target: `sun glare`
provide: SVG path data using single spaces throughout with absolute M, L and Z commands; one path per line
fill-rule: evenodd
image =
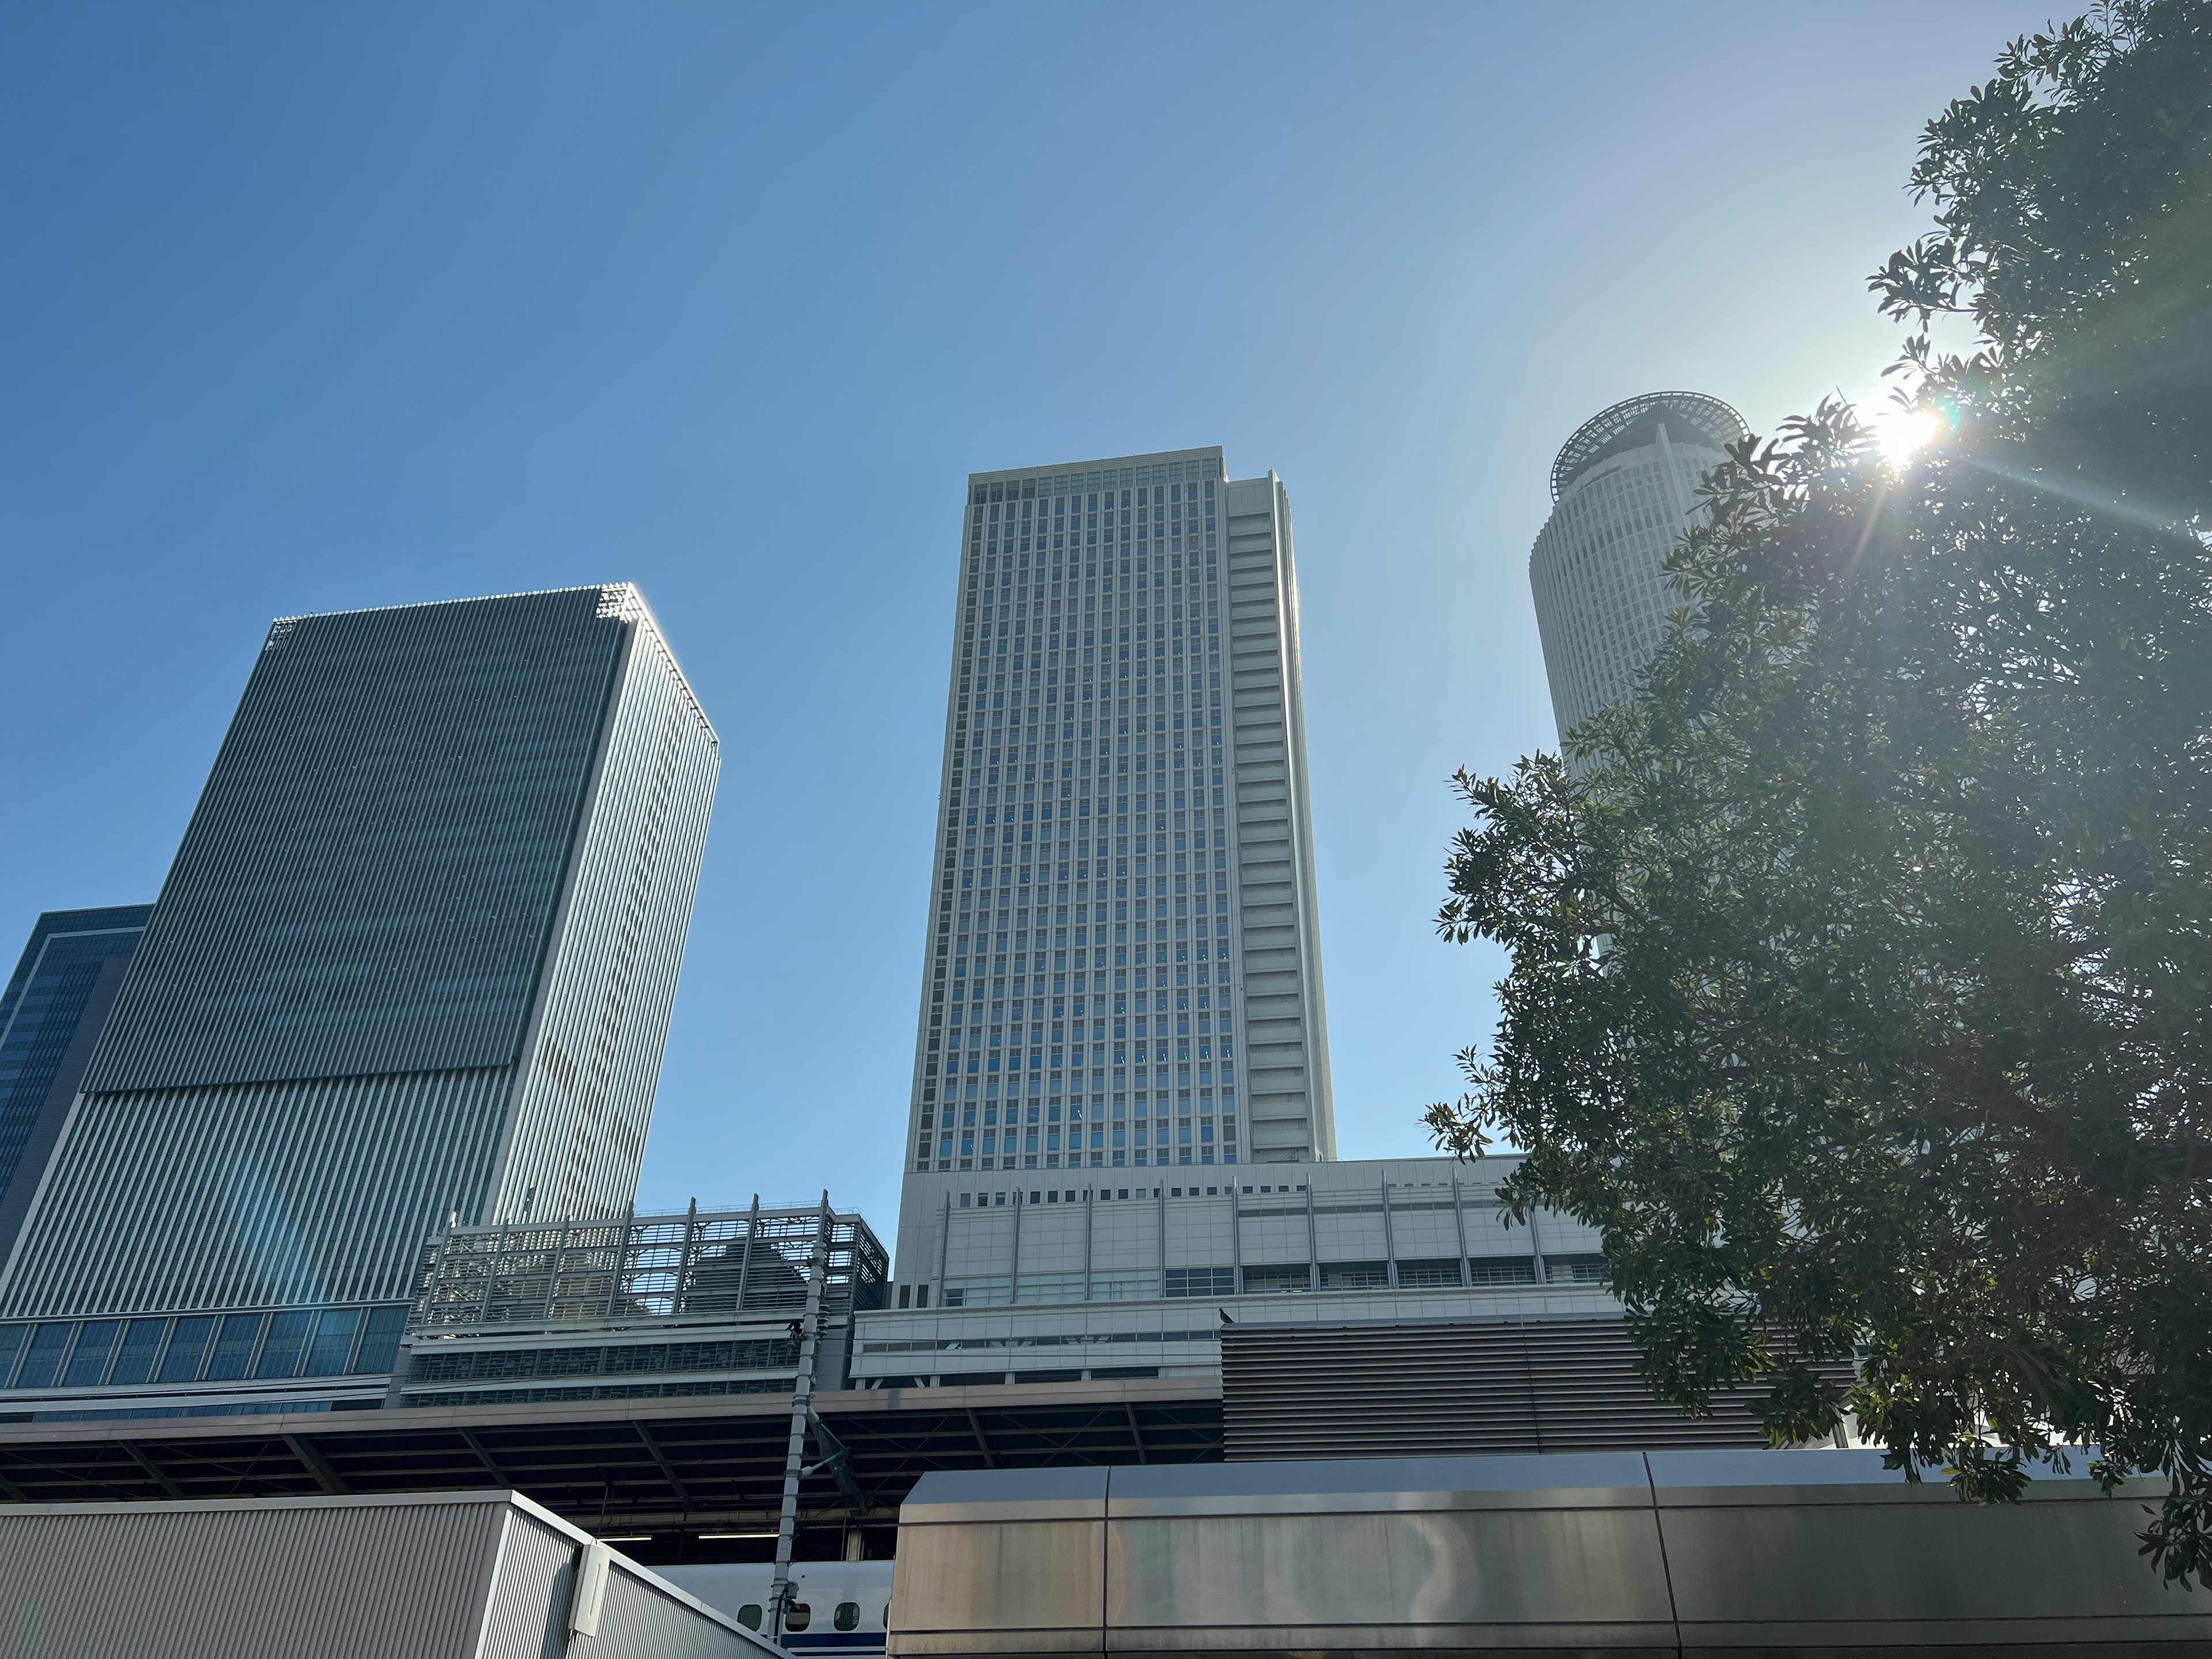
M 1946 425 L 1939 416 L 1927 409 L 1905 409 L 1887 412 L 1876 420 L 1876 439 L 1883 457 L 1893 466 L 1901 466 L 1943 433 Z

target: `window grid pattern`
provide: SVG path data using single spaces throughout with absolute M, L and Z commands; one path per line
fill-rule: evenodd
M 404 1305 L 246 1311 L 220 1316 L 0 1324 L 0 1389 L 19 1391 L 173 1385 L 243 1380 L 275 1380 L 388 1374 L 392 1370 L 406 1315 Z
M 1227 604 L 1226 484 L 1218 449 L 1174 453 L 1089 468 L 971 477 L 963 520 L 939 823 L 913 1085 L 908 1168 L 916 1171 L 1066 1169 L 1236 1162 L 1250 1156 L 1241 1096 L 1241 872 L 1236 831 L 1238 714 L 1233 672 L 1223 661 Z
M 1631 696 L 1662 641 L 1669 613 L 1681 602 L 1664 571 L 1664 561 L 1699 510 L 1696 495 L 1705 474 L 1728 459 L 1713 439 L 1741 436 L 1741 421 L 1712 399 L 1698 398 L 1694 414 L 1707 426 L 1720 422 L 1705 404 L 1736 423 L 1734 431 L 1711 435 L 1686 418 L 1669 418 L 1663 406 L 1616 438 L 1600 457 L 1563 480 L 1556 506 L 1531 550 L 1530 579 L 1558 730 L 1561 738 L 1604 706 Z
M 570 881 L 571 894 L 545 979 L 544 1009 L 532 1042 L 494 1216 L 600 1217 L 625 1212 L 635 1194 L 718 775 L 719 744 L 656 626 L 641 611 L 633 614 L 631 636 Z

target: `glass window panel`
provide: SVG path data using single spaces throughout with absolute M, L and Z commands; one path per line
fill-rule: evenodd
M 343 1374 L 361 1323 L 361 1309 L 325 1310 L 320 1314 L 303 1374 L 318 1376 Z
M 62 1378 L 66 1386 L 97 1386 L 101 1381 L 121 1323 L 116 1321 L 88 1322 L 82 1327 Z
M 109 1376 L 110 1386 L 143 1383 L 149 1379 L 167 1322 L 160 1319 L 131 1321 L 125 1329 Z
M 25 1325 L 0 1326 L 0 1387 L 5 1387 L 31 1327 Z
M 236 1315 L 222 1317 L 204 1374 L 207 1381 L 241 1379 L 247 1375 L 256 1343 L 266 1316 L 260 1315 Z
M 404 1326 L 407 1309 L 389 1307 L 369 1310 L 360 1347 L 349 1370 L 356 1375 L 369 1375 L 391 1372 L 395 1364 L 399 1340 Z
M 198 1377 L 204 1356 L 216 1322 L 210 1316 L 178 1319 L 168 1346 L 159 1365 L 155 1381 L 159 1382 L 191 1382 Z
M 36 1327 L 26 1349 L 14 1387 L 20 1388 L 44 1388 L 53 1382 L 74 1325 L 65 1322 L 45 1324 Z
M 316 1317 L 313 1313 L 306 1311 L 280 1312 L 270 1316 L 268 1334 L 252 1374 L 258 1378 L 282 1378 L 292 1376 L 298 1371 L 302 1349 Z

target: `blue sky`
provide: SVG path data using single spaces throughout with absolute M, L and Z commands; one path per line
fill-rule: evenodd
M 627 578 L 644 586 L 722 735 L 726 764 L 641 1198 L 646 1206 L 832 1192 L 890 1225 L 908 1074 L 963 474 L 1218 441 L 1236 477 L 1279 471 L 1293 501 L 1339 1146 L 1349 1157 L 1420 1152 L 1419 1106 L 1455 1091 L 1455 1050 L 1488 1030 L 1495 958 L 1433 939 L 1455 766 L 1496 771 L 1553 737 L 1525 574 L 1553 453 L 1588 414 L 1633 392 L 1681 386 L 1727 398 L 1761 431 L 1832 390 L 1873 396 L 1898 336 L 1873 315 L 1863 276 L 1924 223 L 1901 189 L 1921 124 L 2044 10 L 1951 3 L 1482 6 L 12 6 L 0 23 L 0 936 L 20 940 L 39 909 L 153 897 L 271 617 Z

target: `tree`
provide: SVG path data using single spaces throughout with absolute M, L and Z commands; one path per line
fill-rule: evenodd
M 1742 446 L 1705 483 L 1707 514 L 1669 558 L 1684 603 L 1640 692 L 1569 734 L 1569 754 L 1525 758 L 1507 779 L 1458 778 L 1475 821 L 1454 841 L 1441 931 L 1508 948 L 1494 1039 L 1463 1054 L 1468 1094 L 1429 1114 L 1439 1145 L 1468 1155 L 1502 1138 L 1528 1154 L 1503 1189 L 1510 1212 L 1553 1205 L 1601 1230 L 1609 1273 L 1659 1391 L 1692 1411 L 1743 1382 L 1778 1443 L 1825 1437 L 1846 1413 L 1910 1475 L 1941 1465 L 1965 1498 L 2002 1501 L 2084 1445 L 2108 1487 L 2131 1468 L 2171 1478 L 2144 1544 L 2169 1580 L 2212 1573 L 2212 9 L 2178 0 L 2112 7 L 2005 50 L 1994 77 L 1929 124 L 1912 181 L 1939 226 L 1871 279 L 1884 311 L 1921 325 L 1899 367 L 1943 436 L 1906 464 L 1885 463 L 1855 410 L 1835 402 Z M 1925 326 L 1951 311 L 1972 318 L 1981 342 L 1970 356 L 1936 353 Z M 1857 1352 L 1856 1386 L 1826 1384 L 1808 1362 Z

